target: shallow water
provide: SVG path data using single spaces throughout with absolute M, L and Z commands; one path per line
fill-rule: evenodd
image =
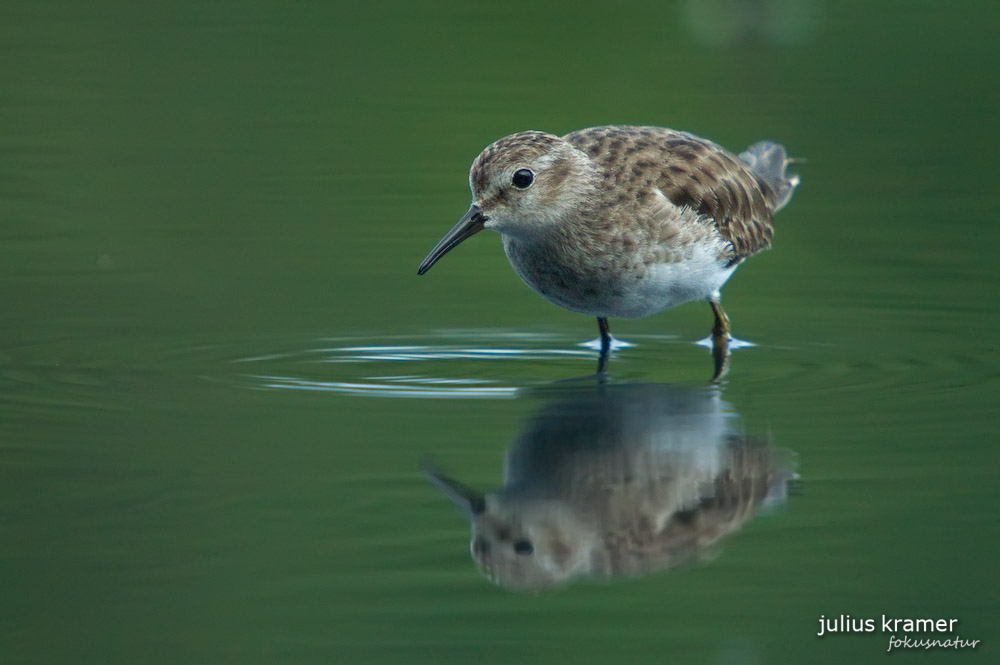
M 82 7 L 53 1 L 9 8 L 0 24 L 0 235 L 0 642 L 3 663 L 310 662 L 500 662 L 540 660 L 743 663 L 871 661 L 885 657 L 888 633 L 817 635 L 820 617 L 958 619 L 956 634 L 992 651 L 998 637 L 996 400 L 998 385 L 995 194 L 997 10 L 974 2 L 919 9 L 908 3 L 810 3 L 743 23 L 687 3 L 573 13 L 539 6 L 528 23 L 514 11 L 445 3 L 379 8 L 253 4 Z M 799 477 L 781 505 L 756 515 L 697 561 L 632 579 L 586 580 L 541 595 L 512 593 L 481 577 L 469 555 L 469 525 L 419 470 L 428 454 L 473 488 L 500 487 L 505 454 L 539 417 L 574 396 L 647 387 L 701 395 L 711 371 L 708 306 L 696 303 L 641 321 L 611 321 L 613 334 L 631 345 L 615 351 L 606 385 L 594 379 L 596 324 L 539 299 L 510 271 L 495 235 L 476 236 L 417 279 L 418 262 L 468 207 L 468 163 L 491 140 L 528 126 L 560 132 L 607 122 L 664 124 L 697 132 L 736 150 L 767 136 L 808 158 L 796 197 L 778 216 L 774 249 L 743 265 L 723 292 L 736 335 L 754 345 L 734 351 L 732 373 L 717 398 L 736 432 L 791 454 Z

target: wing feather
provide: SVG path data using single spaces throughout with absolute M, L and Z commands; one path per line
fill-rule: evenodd
M 590 156 L 605 171 L 604 186 L 619 192 L 616 200 L 622 200 L 622 192 L 631 192 L 639 204 L 658 190 L 675 205 L 692 209 L 707 223 L 714 225 L 722 239 L 732 247 L 733 257 L 738 260 L 770 247 L 772 237 L 775 193 L 737 157 L 714 143 L 687 133 L 655 127 L 608 126 L 583 130 L 567 135 L 564 139 Z

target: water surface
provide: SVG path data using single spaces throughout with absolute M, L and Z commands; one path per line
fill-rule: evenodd
M 922 8 L 909 3 L 801 3 L 796 11 L 711 13 L 688 3 L 530 11 L 442 3 L 383 6 L 176 3 L 159 8 L 109 2 L 87 7 L 53 0 L 8 7 L 0 24 L 0 235 L 0 646 L 3 663 L 349 662 L 502 662 L 540 660 L 740 663 L 873 661 L 884 657 L 888 634 L 817 635 L 820 616 L 959 619 L 956 632 L 991 652 L 998 636 L 996 399 L 998 390 L 995 192 L 997 10 L 977 2 Z M 526 127 L 561 133 L 607 122 L 664 124 L 704 135 L 735 150 L 770 137 L 807 159 L 796 198 L 778 215 L 774 249 L 741 267 L 723 293 L 736 335 L 755 344 L 739 350 L 719 397 L 744 433 L 794 453 L 799 485 L 779 510 L 753 518 L 704 560 L 638 578 L 585 581 L 542 595 L 511 593 L 480 576 L 469 554 L 468 527 L 419 470 L 428 453 L 476 488 L 498 487 L 505 453 L 546 405 L 593 386 L 595 322 L 545 303 L 512 274 L 495 235 L 481 233 L 418 280 L 418 262 L 468 207 L 467 167 L 484 144 Z M 633 345 L 615 352 L 607 385 L 617 391 L 642 383 L 701 391 L 711 372 L 708 305 L 694 304 L 642 321 L 611 321 L 613 334 Z M 924 658 L 988 656 L 935 651 Z

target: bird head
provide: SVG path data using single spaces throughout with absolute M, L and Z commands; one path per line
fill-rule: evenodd
M 544 233 L 566 216 L 588 204 L 597 174 L 588 156 L 560 138 L 540 131 L 525 131 L 500 139 L 483 150 L 473 163 L 469 178 L 473 202 L 468 212 L 437 245 L 421 264 L 417 274 L 423 274 L 445 254 L 466 239 L 485 228 L 511 236 L 530 236 Z

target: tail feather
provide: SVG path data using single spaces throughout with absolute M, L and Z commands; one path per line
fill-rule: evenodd
M 800 180 L 798 174 L 787 174 L 785 168 L 795 160 L 788 158 L 786 150 L 782 145 L 769 141 L 761 141 L 749 147 L 745 152 L 741 153 L 739 157 L 751 170 L 756 176 L 767 184 L 774 192 L 773 204 L 776 210 L 781 209 L 790 199 Z

